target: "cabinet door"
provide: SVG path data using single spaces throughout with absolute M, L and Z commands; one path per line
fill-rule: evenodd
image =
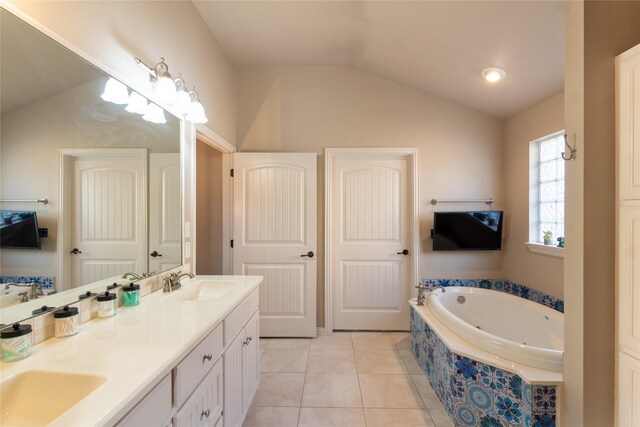
M 243 373 L 243 344 L 246 338 L 243 329 L 227 348 L 223 356 L 224 368 L 224 427 L 236 427 L 241 425 L 243 421 L 245 412 L 243 402 L 243 383 L 242 379 Z
M 213 427 L 222 415 L 223 398 L 222 361 L 218 361 L 212 369 L 206 376 L 191 396 L 174 417 L 173 422 L 173 427 Z
M 618 174 L 619 198 L 624 199 L 640 199 L 640 131 L 640 116 L 638 112 L 640 108 L 640 45 L 620 55 L 616 60 L 617 106 L 617 122 Z
M 256 312 L 249 320 L 245 327 L 245 334 L 246 338 L 243 344 L 243 409 L 246 412 L 251 404 L 259 382 L 259 312 Z
M 619 208 L 618 237 L 618 251 L 616 255 L 618 266 L 618 325 L 618 338 L 619 350 L 640 354 L 640 206 L 624 206 Z

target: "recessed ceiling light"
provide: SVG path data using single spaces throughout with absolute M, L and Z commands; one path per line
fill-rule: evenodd
M 504 69 L 496 67 L 490 67 L 483 70 L 482 69 L 481 75 L 488 81 L 493 83 L 503 79 L 506 75 L 506 71 Z

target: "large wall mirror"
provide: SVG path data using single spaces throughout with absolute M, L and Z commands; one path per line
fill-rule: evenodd
M 0 155 L 1 159 L 0 248 L 1 323 L 8 323 L 23 318 L 25 310 L 11 310 L 15 306 L 27 306 L 22 301 L 28 288 L 9 284 L 40 283 L 44 294 L 55 293 L 29 302 L 29 306 L 46 304 L 48 298 L 69 295 L 69 301 L 77 300 L 78 287 L 121 280 L 127 272 L 130 278 L 160 273 L 181 264 L 181 215 L 182 209 L 180 157 L 181 123 L 179 119 L 146 100 L 85 60 L 4 9 L 0 9 L 1 55 Z

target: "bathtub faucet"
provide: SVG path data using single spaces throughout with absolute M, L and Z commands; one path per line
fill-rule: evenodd
M 419 306 L 423 306 L 424 305 L 425 295 L 425 291 L 427 291 L 432 292 L 438 289 L 442 289 L 442 293 L 446 292 L 445 288 L 439 285 L 433 286 L 425 286 L 424 284 L 420 283 L 414 288 L 418 289 L 417 301 L 417 305 Z

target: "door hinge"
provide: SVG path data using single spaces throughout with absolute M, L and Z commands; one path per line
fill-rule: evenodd
M 234 177 L 234 169 L 232 169 L 234 168 L 230 169 L 230 176 L 233 177 Z
M 234 241 L 232 238 L 230 241 L 230 247 L 233 248 L 234 246 Z

